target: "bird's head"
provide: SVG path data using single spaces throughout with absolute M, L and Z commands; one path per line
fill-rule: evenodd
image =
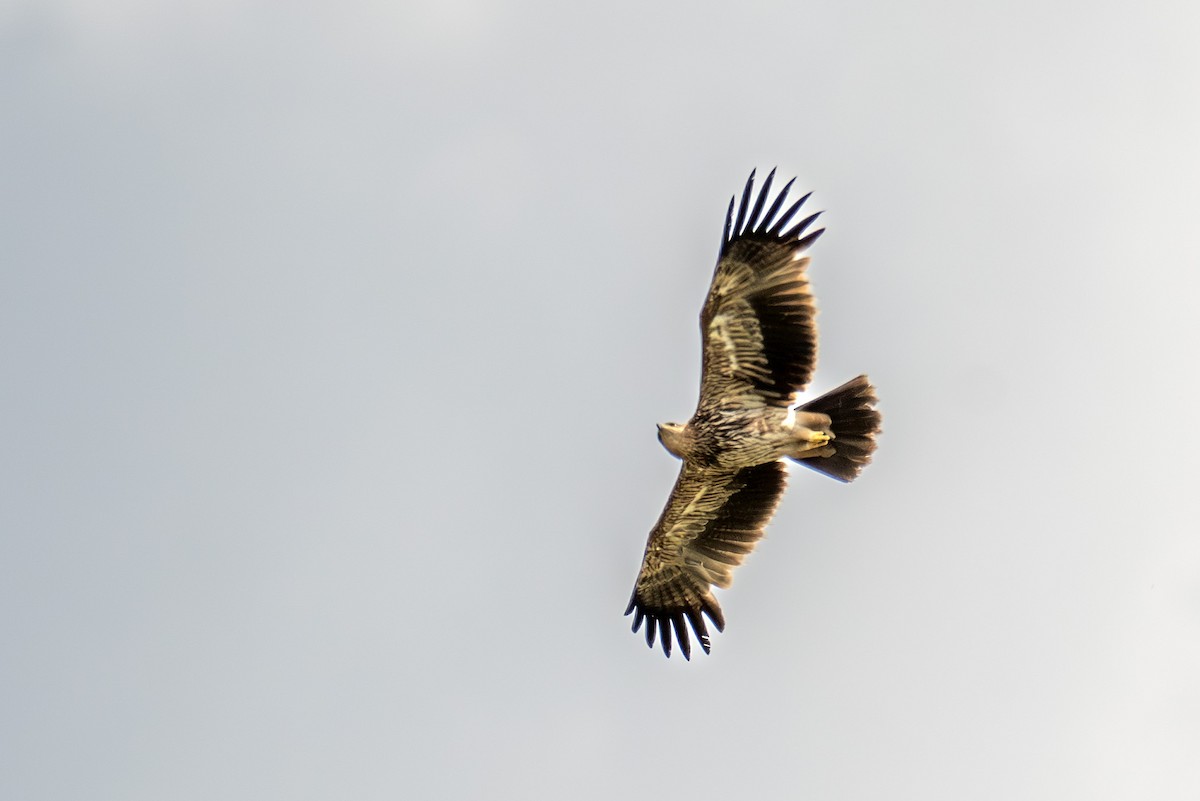
M 680 458 L 684 458 L 683 449 L 685 437 L 685 425 L 677 423 L 662 423 L 657 425 L 659 439 L 668 452 Z

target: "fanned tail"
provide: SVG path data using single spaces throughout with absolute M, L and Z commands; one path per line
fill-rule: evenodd
M 800 411 L 825 414 L 831 418 L 830 430 L 836 435 L 831 444 L 836 452 L 830 456 L 795 459 L 798 463 L 841 481 L 848 482 L 854 480 L 869 462 L 876 447 L 875 437 L 881 431 L 881 415 L 875 408 L 877 401 L 874 388 L 865 375 L 860 375 L 839 387 L 799 407 Z

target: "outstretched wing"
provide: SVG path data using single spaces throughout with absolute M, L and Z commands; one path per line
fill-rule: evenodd
M 730 203 L 718 262 L 701 317 L 703 364 L 699 408 L 789 406 L 810 379 L 816 363 L 817 348 L 814 304 L 805 273 L 809 259 L 800 255 L 824 232 L 823 228 L 804 235 L 819 213 L 813 214 L 785 229 L 807 199 L 807 194 L 783 210 L 793 178 L 764 212 L 775 171 L 771 171 L 751 207 L 754 177 L 752 171 L 734 218 L 734 199 Z
M 710 639 L 702 614 L 720 631 L 725 627 L 721 609 L 711 591 L 712 584 L 725 589 L 731 584 L 733 569 L 752 551 L 773 514 L 785 488 L 787 473 L 784 463 L 777 461 L 742 469 L 701 468 L 685 461 L 664 511 L 650 535 L 627 615 L 636 612 L 632 630 L 637 632 L 645 619 L 647 644 L 652 648 L 657 631 L 664 652 L 669 658 L 672 648 L 672 630 L 685 659 L 690 659 L 691 646 L 684 621 L 685 617 L 706 653 L 710 651 Z

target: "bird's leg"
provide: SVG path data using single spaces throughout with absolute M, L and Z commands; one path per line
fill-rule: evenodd
M 826 444 L 835 437 L 830 428 L 832 421 L 829 415 L 818 413 L 801 411 L 797 410 L 792 425 L 797 440 L 819 446 Z
M 795 458 L 822 457 L 832 456 L 836 452 L 830 443 L 836 437 L 830 429 L 831 419 L 828 415 L 797 410 L 792 425 L 794 440 L 794 450 L 789 455 Z

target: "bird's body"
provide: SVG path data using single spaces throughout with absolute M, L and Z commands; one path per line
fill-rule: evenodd
M 634 631 L 647 622 L 647 643 L 653 645 L 657 630 L 665 653 L 671 655 L 672 630 L 686 658 L 691 654 L 685 619 L 707 653 L 710 647 L 704 616 L 722 630 L 725 621 L 710 586 L 729 587 L 733 570 L 756 545 L 782 496 L 787 476 L 785 457 L 843 481 L 851 481 L 871 459 L 880 420 L 873 388 L 863 375 L 796 409 L 796 395 L 809 381 L 816 362 L 815 312 L 806 274 L 808 258 L 801 255 L 824 230 L 804 235 L 816 213 L 784 231 L 808 195 L 781 212 L 791 181 L 764 213 L 774 172 L 750 207 L 754 174 L 748 182 L 735 220 L 731 201 L 717 267 L 701 316 L 703 359 L 700 399 L 695 413 L 686 424 L 659 424 L 659 441 L 684 463 L 666 508 L 650 535 L 628 613 L 635 613 Z
M 829 417 L 825 415 L 768 407 L 755 409 L 700 409 L 686 425 L 660 424 L 660 439 L 668 451 L 677 457 L 701 466 L 732 468 L 750 467 L 787 457 L 800 458 L 806 455 L 831 455 Z

